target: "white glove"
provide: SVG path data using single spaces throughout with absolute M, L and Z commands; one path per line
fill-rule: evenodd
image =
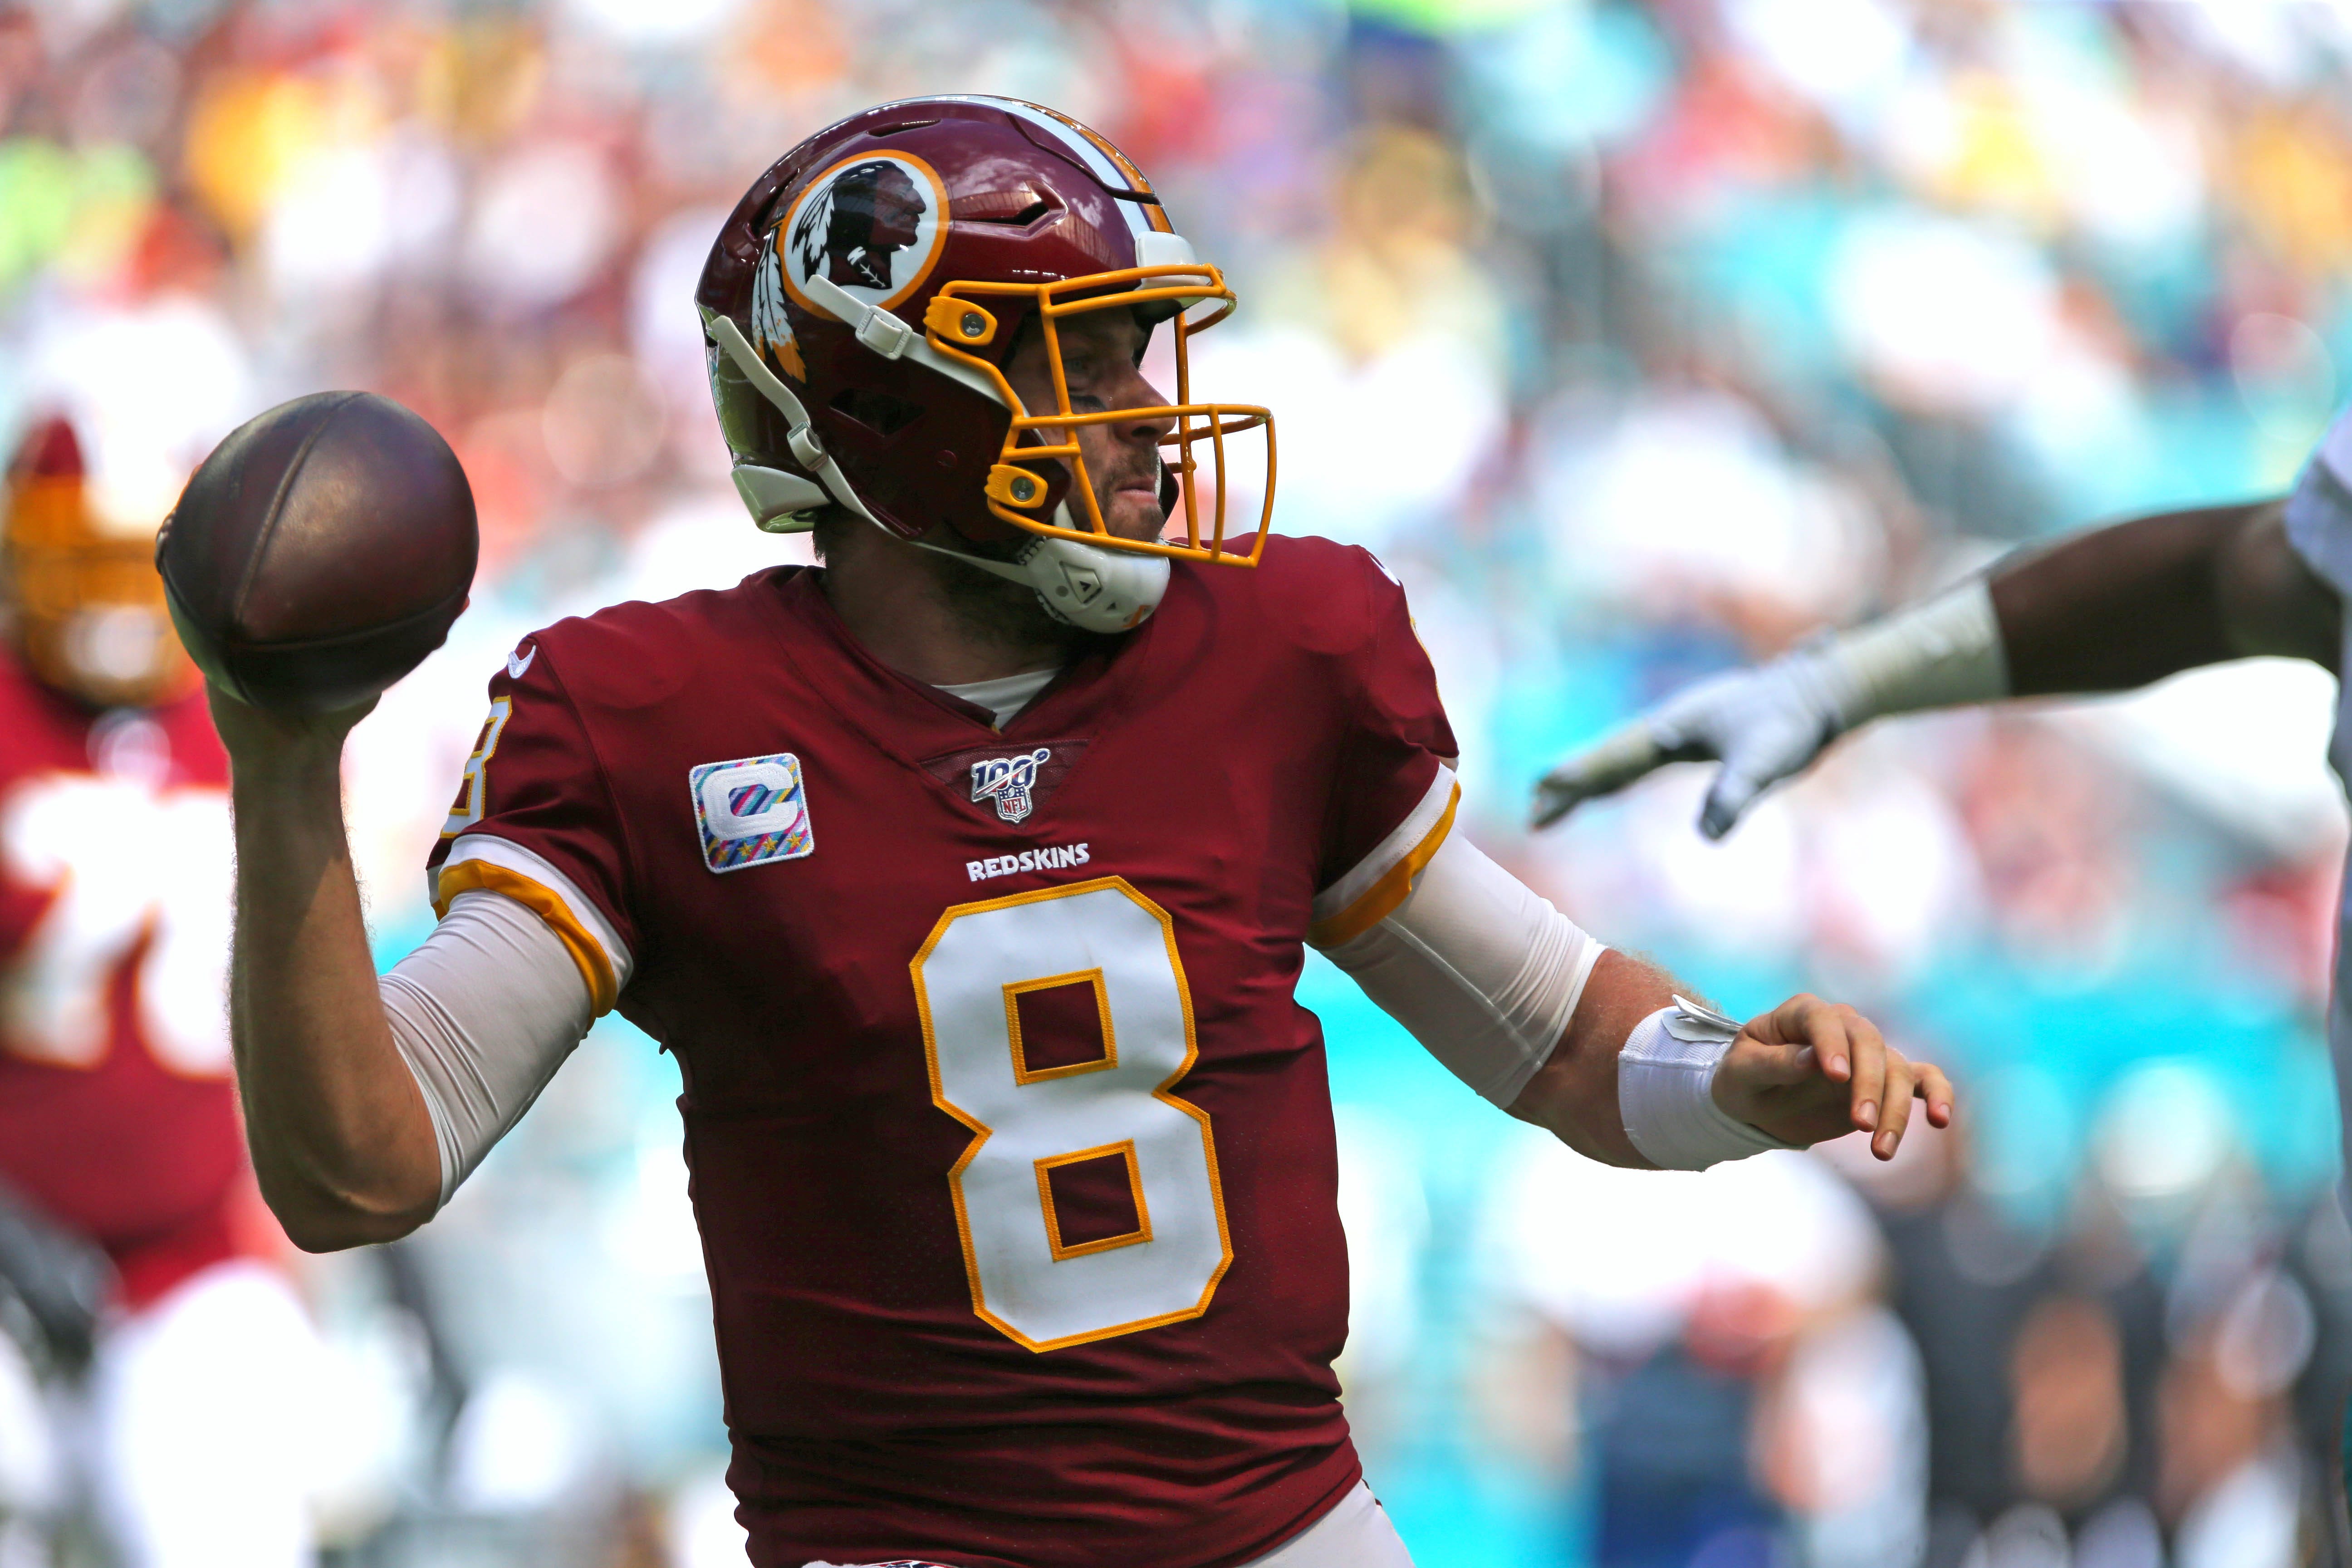
M 2005 654 L 1987 582 L 1980 578 L 1873 624 L 1808 645 L 1756 668 L 1720 674 L 1703 680 L 1563 763 L 1538 784 L 1532 824 L 1543 827 L 1589 799 L 1614 793 L 1668 762 L 1714 760 L 1724 763 L 1705 801 L 1698 826 L 1706 837 L 1719 840 L 1767 789 L 1803 770 L 1836 736 L 1878 715 L 2000 699 L 2009 694 Z
M 1724 763 L 1706 796 L 1698 825 L 1707 838 L 1719 840 L 1768 787 L 1803 770 L 1843 728 L 1822 672 L 1821 654 L 1801 649 L 1759 668 L 1717 674 L 1694 685 L 1559 765 L 1538 784 L 1533 825 L 1547 826 L 1588 800 L 1614 793 L 1668 762 L 1717 761 Z

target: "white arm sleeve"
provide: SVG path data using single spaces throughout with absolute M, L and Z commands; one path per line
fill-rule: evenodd
M 530 1106 L 593 1023 L 592 998 L 579 967 L 557 934 L 530 908 L 500 893 L 473 889 L 457 895 L 430 937 L 380 980 L 380 992 L 393 1037 L 422 1091 L 434 1126 L 441 1166 L 440 1203 L 445 1205 L 464 1179 Z
M 1604 946 L 1454 832 L 1437 847 L 1406 900 L 1379 924 L 1326 954 L 1448 1068 L 1484 1098 L 1502 1108 L 1513 1102 L 1560 1041 L 1588 978 Z

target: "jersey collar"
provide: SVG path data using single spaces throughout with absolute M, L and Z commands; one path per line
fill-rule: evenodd
M 826 598 L 816 569 L 785 568 L 778 574 L 773 595 L 783 647 L 812 691 L 879 749 L 915 767 L 920 759 L 987 742 L 997 735 L 991 712 L 883 665 L 858 642 Z M 1159 616 L 1133 632 L 1097 639 L 1083 648 L 1001 733 L 1004 738 L 1091 735 L 1115 713 L 1129 673 L 1148 650 Z

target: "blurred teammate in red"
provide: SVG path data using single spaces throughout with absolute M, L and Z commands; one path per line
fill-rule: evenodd
M 349 712 L 300 721 L 214 699 L 237 768 L 239 1059 L 257 1172 L 295 1239 L 322 1248 L 394 1237 L 430 1217 L 603 1011 L 616 1006 L 678 1055 L 693 1195 L 710 1274 L 741 1517 L 761 1568 L 918 1560 L 965 1568 L 1398 1568 L 1406 1552 L 1363 1483 L 1331 1375 L 1348 1310 L 1332 1119 L 1317 1021 L 1292 999 L 1307 942 L 1329 953 L 1478 1093 L 1616 1164 L 1693 1166 L 1867 1126 L 1891 1155 L 1916 1093 L 1942 1121 L 1951 1090 L 1851 1011 L 1801 996 L 1741 1029 L 1585 934 L 1454 834 L 1454 741 L 1399 587 L 1365 552 L 1222 524 L 1225 448 L 1259 436 L 1265 411 L 1192 401 L 1185 341 L 1233 306 L 1131 163 L 1084 126 L 1025 102 L 945 97 L 883 106 L 821 132 L 758 181 L 722 230 L 698 290 L 714 392 L 740 492 L 762 527 L 814 528 L 825 564 L 559 624 L 510 654 L 432 864 L 441 925 L 381 986 L 368 961 L 334 785 Z M 1139 371 L 1155 330 L 1175 340 L 1173 405 Z
M 68 423 L 50 419 L 30 431 L 8 475 L 5 570 L 10 635 L 0 657 L 0 1184 L 14 1203 L 105 1251 L 119 1285 L 100 1328 L 85 1410 L 89 1455 L 93 1504 L 129 1565 L 290 1564 L 309 1559 L 304 1496 L 289 1435 L 273 1429 L 282 1371 L 309 1340 L 304 1318 L 280 1274 L 248 1257 L 241 1234 L 254 1220 L 222 996 L 231 873 L 226 760 L 167 618 L 152 562 L 153 525 L 110 532 L 89 502 L 81 451 Z

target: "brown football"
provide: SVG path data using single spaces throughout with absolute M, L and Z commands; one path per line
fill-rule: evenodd
M 427 422 L 394 401 L 364 392 L 330 392 L 299 397 L 255 418 L 228 436 L 196 469 L 157 541 L 157 560 L 172 616 L 192 658 L 213 682 L 247 702 L 282 711 L 314 714 L 363 701 L 407 673 L 442 642 L 466 602 L 478 556 L 477 517 L 467 480 L 451 448 Z

